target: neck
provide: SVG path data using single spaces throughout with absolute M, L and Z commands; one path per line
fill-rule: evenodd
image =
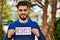
M 25 19 L 27 20 L 23 20 L 19 19 L 19 22 L 23 23 L 27 23 L 28 22 L 28 18 Z

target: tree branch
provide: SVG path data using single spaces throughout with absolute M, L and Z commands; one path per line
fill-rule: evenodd
M 36 1 L 36 5 L 40 7 L 41 8 L 43 8 L 43 6 L 41 6 L 41 4 L 37 2 Z
M 60 8 L 56 8 L 59 9 L 60 9 Z
M 41 2 L 37 1 L 35 2 L 38 2 L 43 8 L 44 6 Z
M 32 1 L 37 3 L 35 4 L 41 8 L 45 7 L 44 6 L 42 3 L 37 0 Z

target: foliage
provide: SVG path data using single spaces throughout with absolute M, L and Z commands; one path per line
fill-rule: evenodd
M 60 40 L 60 17 L 58 18 L 56 18 L 55 23 L 55 40 Z
M 4 30 L 0 27 L 0 40 L 3 40 L 5 34 Z
M 3 19 L 9 19 L 11 15 L 10 13 L 11 11 L 10 6 L 7 4 L 6 3 L 3 7 L 3 11 L 2 15 Z
M 2 9 L 1 5 L 0 7 L 0 11 Z
M 10 5 L 6 4 L 3 6 L 3 8 L 2 19 L 4 20 L 8 20 L 8 22 L 7 23 L 11 21 L 13 21 L 13 20 L 11 12 Z

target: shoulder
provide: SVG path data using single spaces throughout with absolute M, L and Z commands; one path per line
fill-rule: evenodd
M 36 28 L 39 29 L 39 26 L 37 22 L 31 20 L 30 23 L 31 21 L 30 25 L 31 23 L 32 28 Z
M 16 24 L 17 22 L 18 24 L 18 20 L 15 21 L 9 24 L 8 29 L 9 30 L 10 29 L 14 29 Z
M 36 24 L 37 24 L 37 22 L 32 20 L 29 21 Z
M 38 25 L 38 23 L 36 21 L 30 20 L 30 23 L 32 23 L 32 25 Z
M 9 26 L 14 25 L 19 22 L 18 21 L 18 20 L 15 21 L 9 24 Z

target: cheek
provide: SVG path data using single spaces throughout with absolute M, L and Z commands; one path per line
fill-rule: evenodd
M 24 13 L 29 14 L 28 10 L 27 12 Z
M 21 13 L 21 12 L 17 12 L 19 16 Z

